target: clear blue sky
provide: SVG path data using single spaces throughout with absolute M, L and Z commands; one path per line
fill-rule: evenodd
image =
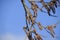
M 23 40 L 25 36 L 25 32 L 23 31 L 23 26 L 25 26 L 25 12 L 23 6 L 22 6 L 21 0 L 0 0 L 0 35 L 1 35 L 0 38 L 1 38 L 1 36 L 7 34 L 8 32 L 9 34 L 13 34 L 14 36 L 19 36 L 20 37 L 20 40 Z M 59 10 L 60 10 L 60 7 L 59 7 L 56 9 L 56 14 L 55 15 L 59 16 L 56 18 L 55 17 L 48 16 L 48 14 L 45 13 L 42 13 L 42 12 L 38 11 L 38 18 L 37 18 L 37 21 L 40 21 L 42 23 L 42 25 L 47 26 L 47 25 L 50 25 L 56 23 L 58 20 L 60 20 L 60 11 Z M 40 30 L 38 31 L 41 34 L 48 37 L 48 38 L 44 38 L 44 40 L 51 40 L 51 36 L 46 31 L 43 30 L 43 31 L 40 31 Z M 57 28 L 55 30 L 56 31 L 56 36 L 58 36 L 58 38 L 55 38 L 55 40 L 60 40 L 60 36 L 59 35 L 60 35 L 60 30 L 59 30 L 60 29 L 60 24 L 57 25 Z M 29 6 L 29 4 L 27 4 Z M 37 29 L 38 30 L 38 28 Z M 49 37 L 48 36 L 49 36 Z M 2 39 L 1 40 L 2 40 Z

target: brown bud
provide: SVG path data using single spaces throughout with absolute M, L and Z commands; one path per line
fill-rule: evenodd
M 38 23 L 37 23 L 40 30 L 42 30 L 43 27 L 42 26 L 39 21 Z

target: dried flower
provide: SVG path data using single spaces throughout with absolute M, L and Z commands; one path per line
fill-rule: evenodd
M 47 26 L 47 28 L 50 32 L 50 33 L 54 39 L 54 33 L 55 35 L 54 28 L 56 28 L 56 25 L 50 25 L 52 26 Z

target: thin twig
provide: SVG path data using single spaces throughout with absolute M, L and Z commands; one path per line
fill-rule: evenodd
M 26 22 L 26 26 L 27 26 L 29 32 L 29 30 L 27 20 L 27 12 L 25 6 L 24 0 L 21 0 L 22 3 L 25 11 Z

